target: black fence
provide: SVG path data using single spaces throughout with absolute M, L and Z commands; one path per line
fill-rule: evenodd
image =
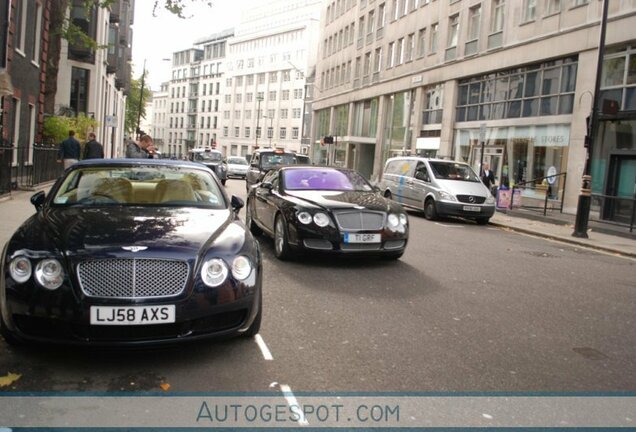
M 622 226 L 628 226 L 630 232 L 633 232 L 634 226 L 636 222 L 636 194 L 632 197 L 621 197 L 598 194 L 592 194 L 592 212 L 589 219 L 599 222 L 610 223 Z
M 11 145 L 4 144 L 0 146 L 0 195 L 8 194 L 11 190 L 22 189 L 30 189 L 40 184 L 54 180 L 62 174 L 63 170 L 63 165 L 57 162 L 58 145 L 53 145 L 36 144 L 26 147 L 15 147 Z

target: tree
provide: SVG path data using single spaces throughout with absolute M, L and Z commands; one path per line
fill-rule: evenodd
M 131 85 L 130 92 L 127 98 L 126 109 L 125 127 L 126 131 L 132 135 L 136 133 L 137 121 L 139 117 L 145 118 L 146 112 L 145 107 L 145 103 L 150 100 L 152 93 L 147 87 L 144 87 L 143 92 L 143 96 L 141 99 L 142 102 L 140 106 L 141 84 L 141 76 L 139 80 L 135 79 L 131 80 Z
M 69 6 L 73 0 L 50 0 L 50 15 L 48 49 L 45 80 L 44 105 L 44 114 L 55 115 L 55 99 L 57 91 L 57 79 L 59 71 L 59 65 L 61 54 L 61 42 L 63 38 L 71 43 L 79 44 L 96 49 L 107 47 L 100 46 L 69 19 Z M 188 4 L 202 3 L 212 7 L 212 2 L 208 0 L 154 0 L 153 15 L 156 15 L 157 10 L 162 8 L 183 19 L 187 18 L 186 11 Z M 94 7 L 109 8 L 115 0 L 81 0 L 81 6 L 86 11 L 86 15 L 90 17 L 90 12 Z

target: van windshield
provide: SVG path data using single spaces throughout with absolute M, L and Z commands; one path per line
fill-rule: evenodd
M 221 161 L 222 159 L 222 155 L 221 153 L 213 152 L 202 152 L 200 153 L 196 153 L 195 152 L 193 161 Z
M 468 165 L 454 162 L 430 162 L 431 169 L 435 178 L 442 180 L 454 180 L 459 181 L 480 182 L 479 178 L 472 169 Z
M 290 153 L 271 153 L 267 154 L 263 153 L 265 154 L 261 154 L 261 169 L 266 171 L 276 166 L 285 165 L 290 165 L 297 164 L 297 161 L 295 155 Z

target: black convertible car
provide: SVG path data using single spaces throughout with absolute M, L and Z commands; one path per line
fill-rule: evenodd
M 288 166 L 269 171 L 261 182 L 250 190 L 246 210 L 246 224 L 255 235 L 265 232 L 274 238 L 275 255 L 282 260 L 288 258 L 297 250 L 353 254 L 373 254 L 396 260 L 404 254 L 408 238 L 408 216 L 399 204 L 383 197 L 356 171 L 329 167 Z
M 31 200 L 37 210 L 14 234 L 2 252 L 2 276 L 0 280 L 0 331 L 9 344 L 27 341 L 94 345 L 137 345 L 167 343 L 228 335 L 254 335 L 259 331 L 261 320 L 261 258 L 257 243 L 236 214 L 243 205 L 241 198 L 229 198 L 211 171 L 200 164 L 167 160 L 91 160 L 75 164 L 54 184 L 48 196 L 39 191 Z

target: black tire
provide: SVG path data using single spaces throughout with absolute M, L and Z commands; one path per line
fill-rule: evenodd
M 385 190 L 384 197 L 390 200 L 392 199 L 392 195 L 390 191 L 388 189 L 386 192 Z
M 291 250 L 288 241 L 288 236 L 284 218 L 280 214 L 276 216 L 274 230 L 274 252 L 276 257 L 281 260 L 288 260 L 291 256 Z
M 435 202 L 433 199 L 427 199 L 424 205 L 424 214 L 426 219 L 433 221 L 437 219 L 438 217 Z
M 252 214 L 252 209 L 253 205 L 251 200 L 247 200 L 246 210 L 245 223 L 247 227 L 254 236 L 258 236 L 262 234 L 261 228 L 254 222 Z
M 9 330 L 8 330 L 3 322 L 0 322 L 0 333 L 8 345 L 15 347 L 24 346 L 25 342 L 20 339 L 16 336 Z
M 242 334 L 246 337 L 252 337 L 259 333 L 261 325 L 262 319 L 262 312 L 263 308 L 262 303 L 262 290 L 259 293 L 259 309 L 256 316 L 250 327 Z
M 490 218 L 488 217 L 480 217 L 482 218 L 477 218 L 475 219 L 477 224 L 480 225 L 484 225 L 488 224 Z

